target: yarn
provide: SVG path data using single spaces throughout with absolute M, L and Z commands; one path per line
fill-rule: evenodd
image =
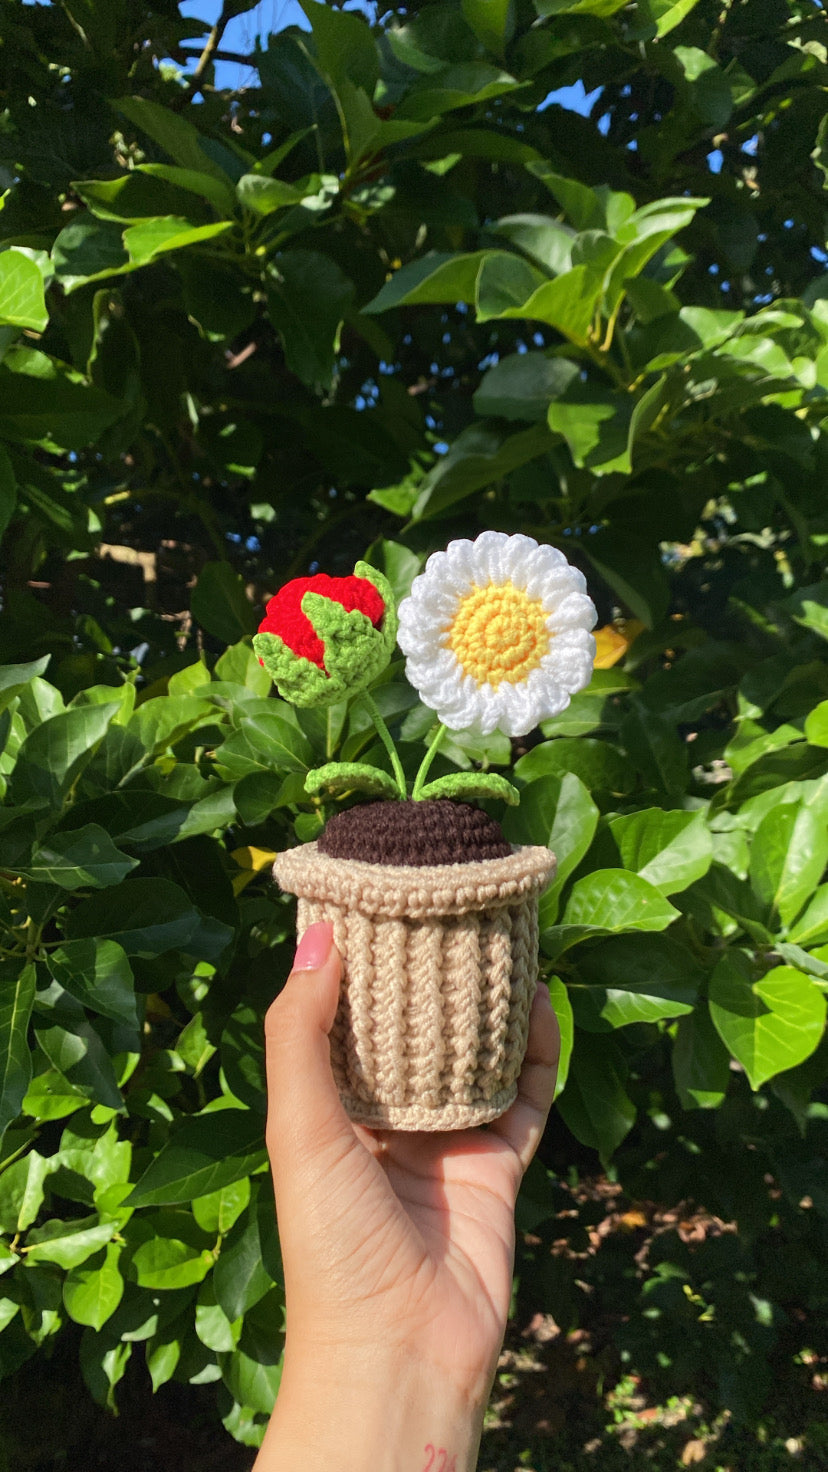
M 266 615 L 259 628 L 259 633 L 272 633 L 279 636 L 290 651 L 309 660 L 324 670 L 325 645 L 302 607 L 303 596 L 309 592 L 338 603 L 346 612 L 361 611 L 375 627 L 379 627 L 386 610 L 385 602 L 372 582 L 357 576 L 333 577 L 323 573 L 312 576 L 297 578 L 284 585 L 267 604 Z
M 335 858 L 360 860 L 369 863 L 417 867 L 433 865 L 460 864 L 509 856 L 511 848 L 504 838 L 499 824 L 481 809 L 446 798 L 422 801 L 370 802 L 333 815 L 318 842 L 319 849 Z
M 506 857 L 440 865 L 385 865 L 329 856 L 315 842 L 280 854 L 273 873 L 283 890 L 299 895 L 297 933 L 318 920 L 329 920 L 345 964 L 340 1003 L 331 1036 L 331 1064 L 343 1103 L 352 1120 L 373 1126 L 410 1130 L 449 1130 L 481 1124 L 498 1117 L 514 1099 L 528 1035 L 529 1012 L 537 978 L 537 898 L 556 870 L 554 856 L 542 846 L 510 849 Z

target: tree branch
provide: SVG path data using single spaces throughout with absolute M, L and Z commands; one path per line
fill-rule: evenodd
M 203 79 L 217 52 L 224 32 L 232 17 L 232 12 L 228 7 L 225 0 L 220 13 L 210 33 L 195 69 L 188 83 L 186 96 L 188 100 L 192 101 L 202 89 Z

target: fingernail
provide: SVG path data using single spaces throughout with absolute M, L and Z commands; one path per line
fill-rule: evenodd
M 323 966 L 329 955 L 333 941 L 333 925 L 326 920 L 310 924 L 300 939 L 294 958 L 293 970 L 316 970 Z
M 536 996 L 541 998 L 543 1002 L 544 1002 L 551 1007 L 551 999 L 547 985 L 544 981 L 539 981 L 536 990 Z

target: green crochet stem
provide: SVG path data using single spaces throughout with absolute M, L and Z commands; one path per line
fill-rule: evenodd
M 404 770 L 392 738 L 380 711 L 373 698 L 368 692 L 364 690 L 363 698 L 380 738 L 388 753 L 399 791 L 400 798 L 405 800 L 407 796 L 407 785 Z
M 422 792 L 428 772 L 445 734 L 447 729 L 445 725 L 440 724 L 428 747 L 417 774 L 412 791 L 412 800 L 422 800 Z

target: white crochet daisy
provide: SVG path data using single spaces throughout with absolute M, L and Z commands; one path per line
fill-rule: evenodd
M 586 593 L 585 579 L 556 548 L 539 545 L 532 537 L 485 531 L 474 542 L 463 539 L 432 555 L 399 608 L 398 643 L 407 657 L 405 674 L 424 702 L 450 730 L 472 729 L 487 736 L 497 729 L 511 736 L 526 735 L 542 721 L 566 709 L 572 694 L 589 684 L 597 646 L 590 632 L 596 621 L 596 609 Z

